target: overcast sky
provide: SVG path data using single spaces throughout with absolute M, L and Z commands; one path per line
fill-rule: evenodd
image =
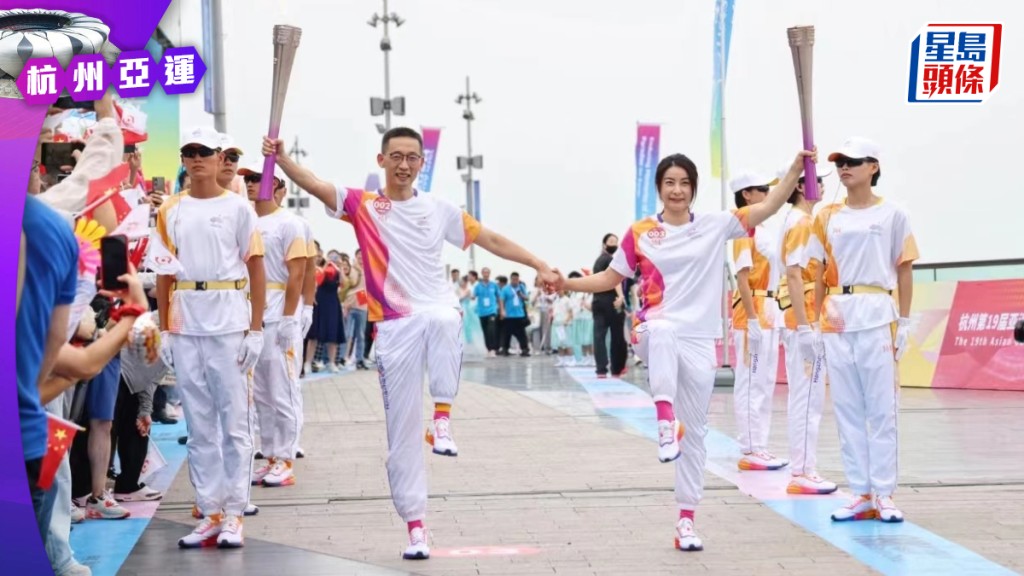
M 468 74 L 481 98 L 473 128 L 474 153 L 484 154 L 485 168 L 480 172 L 483 224 L 512 237 L 563 270 L 593 265 L 604 232 L 622 233 L 633 219 L 636 122 L 662 122 L 661 156 L 678 151 L 693 156 L 701 172 L 698 210 L 720 210 L 720 183 L 710 178 L 709 151 L 714 0 L 650 0 L 631 2 L 604 0 L 391 0 L 388 8 L 408 21 L 392 33 L 392 95 L 406 95 L 409 114 L 394 124 L 443 127 L 432 192 L 461 206 L 466 196 L 454 159 L 465 152 L 466 128 L 456 101 Z M 1013 168 L 1020 161 L 1024 100 L 1018 64 L 1024 55 L 1018 31 L 1024 27 L 1024 7 L 997 0 L 963 2 L 866 0 L 852 5 L 806 0 L 740 0 L 736 6 L 726 103 L 726 129 L 730 170 L 774 171 L 788 164 L 800 145 L 798 105 L 786 27 L 799 24 L 815 24 L 815 132 L 822 152 L 837 148 L 850 134 L 871 137 L 882 145 L 884 174 L 877 191 L 909 208 L 925 262 L 1024 257 L 1024 195 Z M 297 135 L 310 155 L 303 159 L 319 176 L 343 185 L 361 186 L 374 164 L 379 138 L 369 113 L 369 96 L 383 96 L 383 61 L 378 45 L 381 31 L 365 24 L 382 2 L 365 0 L 224 1 L 228 129 L 253 157 L 269 121 L 273 24 L 292 23 L 304 29 L 282 123 L 288 143 Z M 984 106 L 906 104 L 909 42 L 928 21 L 1003 21 L 1003 71 L 998 92 Z M 182 44 L 202 45 L 200 0 L 177 0 L 163 27 L 180 30 Z M 355 238 L 347 224 L 331 222 L 317 208 L 308 214 L 324 247 L 354 250 Z M 213 124 L 202 110 L 202 90 L 181 100 L 183 125 Z M 513 268 L 478 250 L 478 263 L 506 273 Z M 452 249 L 445 253 L 447 262 L 464 269 L 467 257 Z M 835 197 L 840 187 L 834 177 L 827 182 L 827 199 Z M 974 205 L 985 210 L 967 218 L 962 208 Z

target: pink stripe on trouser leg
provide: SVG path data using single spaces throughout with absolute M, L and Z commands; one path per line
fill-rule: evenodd
M 393 503 L 403 521 L 410 522 L 425 518 L 427 499 L 427 480 L 425 470 L 423 438 L 423 382 L 425 378 L 426 340 L 430 335 L 427 329 L 431 321 L 425 314 L 377 322 L 377 336 L 375 340 L 377 366 L 385 412 L 388 441 L 388 453 L 386 465 Z
M 675 496 L 680 509 L 694 510 L 702 498 L 705 466 L 707 454 L 704 441 L 707 434 L 707 416 L 715 381 L 716 367 L 714 339 L 676 338 L 677 353 L 675 360 L 679 373 L 679 379 L 674 404 L 677 418 L 685 425 L 685 434 L 680 442 L 681 456 L 675 462 Z
M 816 471 L 816 454 L 821 419 L 825 395 L 825 362 L 823 352 L 813 359 L 805 359 L 797 341 L 796 331 L 786 329 L 784 337 L 788 388 L 787 425 L 791 473 L 795 475 L 809 474 Z

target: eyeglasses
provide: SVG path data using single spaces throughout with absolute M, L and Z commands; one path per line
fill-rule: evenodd
M 217 150 L 204 146 L 192 146 L 188 147 L 183 147 L 180 152 L 182 157 L 190 159 L 198 157 L 207 158 L 215 154 Z
M 768 193 L 770 189 L 769 186 L 763 186 L 765 185 L 760 186 L 750 187 L 751 190 L 763 193 Z
M 261 182 L 261 174 L 248 174 L 244 176 L 244 182 L 248 184 L 255 184 Z
M 225 154 L 225 159 L 229 162 L 233 163 L 237 163 L 238 162 L 240 158 L 240 154 L 234 152 L 230 152 Z
M 417 165 L 423 159 L 421 155 L 415 154 L 411 154 L 405 155 L 396 152 L 389 155 L 389 159 L 396 164 L 401 164 L 404 160 L 411 166 Z
M 834 163 L 837 168 L 852 167 L 850 168 L 858 167 L 864 164 L 867 159 L 856 159 L 843 157 L 839 157 Z

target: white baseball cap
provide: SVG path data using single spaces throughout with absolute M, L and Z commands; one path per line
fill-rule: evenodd
M 765 175 L 754 173 L 743 173 L 729 181 L 730 191 L 734 193 L 747 188 L 761 186 L 772 186 L 777 180 Z
M 182 133 L 181 138 L 181 147 L 197 144 L 212 149 L 221 149 L 221 134 L 212 128 L 204 127 L 196 127 Z
M 263 169 L 263 162 L 262 160 L 258 162 L 254 162 L 238 170 L 238 175 L 244 176 L 252 174 L 258 174 L 262 175 Z M 285 175 L 279 166 L 275 164 L 274 169 L 274 176 L 283 181 L 285 180 Z
M 241 148 L 236 145 L 233 138 L 229 135 L 225 133 L 219 133 L 221 142 L 220 148 L 224 151 L 232 150 L 236 150 L 240 154 L 244 154 Z
M 876 143 L 868 139 L 860 137 L 852 137 L 845 141 L 839 151 L 830 153 L 828 157 L 828 162 L 833 162 L 840 157 L 844 157 L 854 159 L 872 158 L 876 160 L 880 160 L 880 148 Z

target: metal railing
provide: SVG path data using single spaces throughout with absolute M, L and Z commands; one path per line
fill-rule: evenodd
M 986 280 L 1024 279 L 1024 259 L 1006 259 L 998 260 L 956 262 L 928 263 L 913 264 L 914 282 L 965 281 Z

